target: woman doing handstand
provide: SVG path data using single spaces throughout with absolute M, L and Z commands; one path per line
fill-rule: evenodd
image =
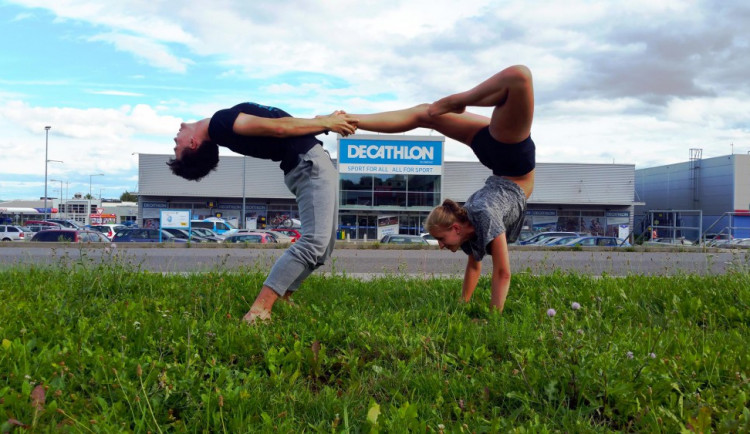
M 470 146 L 481 163 L 491 169 L 493 174 L 486 181 L 484 186 L 469 197 L 462 207 L 448 198 L 432 211 L 426 222 L 426 229 L 437 239 L 440 247 L 456 252 L 460 247 L 468 256 L 462 290 L 462 300 L 469 302 L 481 273 L 481 261 L 486 254 L 492 255 L 491 307 L 502 312 L 510 285 L 511 273 L 507 244 L 516 241 L 523 225 L 527 198 L 532 194 L 534 184 L 535 146 L 530 136 L 534 107 L 532 78 L 528 67 L 518 65 L 506 68 L 470 90 L 445 97 L 431 104 L 423 104 L 409 109 L 365 115 L 353 114 L 359 129 L 385 133 L 397 133 L 419 128 L 433 129 L 450 138 Z M 495 107 L 490 118 L 465 112 L 466 106 L 480 106 Z

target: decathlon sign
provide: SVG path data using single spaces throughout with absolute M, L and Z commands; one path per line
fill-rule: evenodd
M 344 173 L 427 174 L 441 174 L 443 158 L 443 151 L 444 137 L 418 136 L 359 135 L 348 138 L 339 138 L 339 172 Z

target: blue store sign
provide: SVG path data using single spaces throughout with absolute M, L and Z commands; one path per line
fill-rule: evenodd
M 356 138 L 350 139 L 340 138 L 339 143 L 339 169 L 340 173 L 407 174 L 440 174 L 443 160 L 443 139 L 431 140 L 392 140 L 365 138 Z

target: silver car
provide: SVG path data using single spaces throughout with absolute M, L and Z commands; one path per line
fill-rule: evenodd
M 34 233 L 29 230 L 25 230 L 21 227 L 13 225 L 0 225 L 0 241 L 6 242 L 7 241 L 25 241 L 30 240 Z

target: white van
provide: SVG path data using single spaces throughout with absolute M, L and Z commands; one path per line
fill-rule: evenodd
M 202 220 L 191 220 L 191 227 L 196 228 L 204 228 L 209 229 L 222 236 L 227 236 L 237 232 L 237 228 L 225 221 L 217 218 L 210 218 Z

